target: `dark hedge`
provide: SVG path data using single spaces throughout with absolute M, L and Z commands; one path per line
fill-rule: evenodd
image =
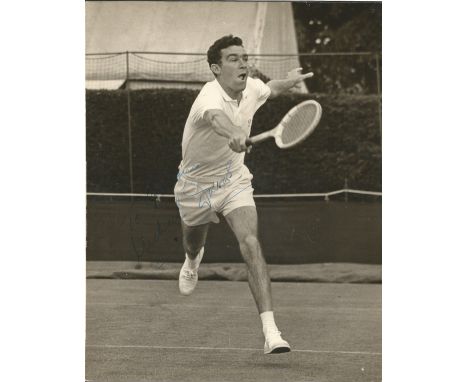
M 87 91 L 86 96 L 86 147 L 87 169 L 87 188 L 89 192 L 102 192 L 107 191 L 128 192 L 130 179 L 128 152 L 128 141 L 127 100 L 125 92 L 120 91 L 110 92 L 93 92 Z
M 254 119 L 252 134 L 274 127 L 291 107 L 303 100 L 312 98 L 321 103 L 323 110 L 322 120 L 313 135 L 298 147 L 286 150 L 279 150 L 272 139 L 258 146 L 246 158 L 246 164 L 254 175 L 253 183 L 257 193 L 279 193 L 322 192 L 342 188 L 346 179 L 349 188 L 381 191 L 381 151 L 378 106 L 378 98 L 374 96 L 293 95 L 288 94 L 269 101 L 258 111 Z M 172 193 L 181 156 L 181 140 L 186 117 L 198 92 L 191 90 L 162 89 L 131 91 L 130 96 L 133 159 L 134 193 Z M 127 92 L 120 91 L 86 91 L 87 119 L 87 168 L 88 192 L 130 192 L 129 178 Z

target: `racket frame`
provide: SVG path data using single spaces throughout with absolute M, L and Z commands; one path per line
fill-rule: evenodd
M 321 118 L 322 112 L 321 105 L 317 101 L 313 100 L 307 100 L 295 106 L 289 110 L 287 114 L 283 117 L 280 123 L 274 128 L 268 131 L 259 134 L 246 140 L 247 146 L 262 142 L 270 138 L 274 138 L 276 143 L 278 147 L 282 149 L 286 149 L 294 146 L 300 143 L 306 139 L 314 130 L 317 126 Z M 282 140 L 282 133 L 284 129 L 284 123 L 287 122 L 296 111 L 298 109 L 302 107 L 307 104 L 313 104 L 316 106 L 317 112 L 314 117 L 314 120 L 310 124 L 310 126 L 306 133 L 299 138 L 285 145 Z

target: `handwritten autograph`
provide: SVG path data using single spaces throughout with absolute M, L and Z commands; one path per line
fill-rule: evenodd
M 199 168 L 200 166 L 200 164 L 198 163 L 196 164 L 184 169 L 177 174 L 177 178 L 178 180 L 184 176 L 184 175 L 189 173 Z
M 219 180 L 213 183 L 213 185 L 199 192 L 200 193 L 199 202 L 199 208 L 206 206 L 211 208 L 211 197 L 214 192 L 220 189 L 225 185 L 230 182 L 230 178 L 232 177 L 232 172 L 230 171 L 232 163 L 232 161 L 229 161 L 226 166 L 226 174 Z
M 232 162 L 231 160 L 226 163 L 226 172 L 223 177 L 213 183 L 210 187 L 202 189 L 198 183 L 195 183 L 196 187 L 196 192 L 186 195 L 190 197 L 198 197 L 199 199 L 198 204 L 199 208 L 208 207 L 212 206 L 211 202 L 211 198 L 214 192 L 222 188 L 231 181 L 232 174 L 231 170 Z M 188 171 L 184 171 L 182 174 L 180 173 L 177 175 L 179 180 L 179 174 L 183 175 L 184 174 L 188 173 Z M 180 199 L 176 197 L 176 204 L 179 205 Z M 194 171 L 191 168 L 190 171 Z

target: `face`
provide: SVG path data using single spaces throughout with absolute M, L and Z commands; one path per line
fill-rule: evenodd
M 216 75 L 219 83 L 230 97 L 237 98 L 246 87 L 248 72 L 248 57 L 243 46 L 231 46 L 221 50 L 221 64 L 212 64 L 212 70 Z

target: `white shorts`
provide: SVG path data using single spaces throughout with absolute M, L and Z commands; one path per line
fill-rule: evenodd
M 185 176 L 180 177 L 174 188 L 175 200 L 178 207 L 181 218 L 186 225 L 191 226 L 195 226 L 211 222 L 215 223 L 219 223 L 218 212 L 225 216 L 232 211 L 237 208 L 245 206 L 255 206 L 253 195 L 253 188 L 251 184 L 252 175 L 245 165 L 240 172 L 232 175 L 230 178 L 223 178 L 216 182 L 206 183 L 202 183 L 187 179 Z

